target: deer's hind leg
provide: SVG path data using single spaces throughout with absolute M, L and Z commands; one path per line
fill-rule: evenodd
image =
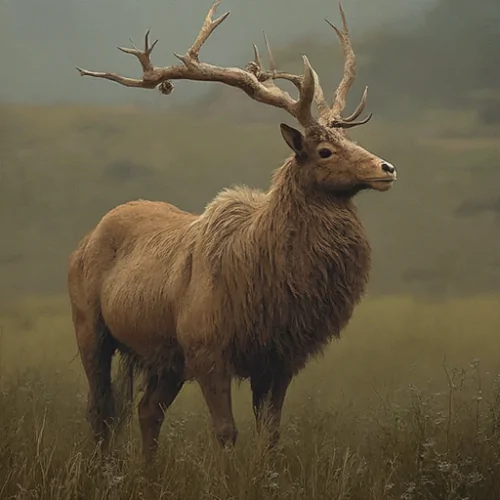
M 110 432 L 115 416 L 115 407 L 111 381 L 111 369 L 112 357 L 116 348 L 116 344 L 103 322 L 98 318 L 85 314 L 73 305 L 73 319 L 77 343 L 81 360 L 89 386 L 87 413 L 87 417 L 91 426 L 96 442 L 100 442 L 102 451 L 107 453 L 109 445 Z
M 138 412 L 143 444 L 143 456 L 148 460 L 152 459 L 156 454 L 158 446 L 158 440 L 161 427 L 164 421 L 166 411 L 174 401 L 182 388 L 184 383 L 183 375 L 181 371 L 175 370 L 164 370 L 158 373 L 151 370 L 147 375 L 146 388 L 143 396 L 139 404 Z

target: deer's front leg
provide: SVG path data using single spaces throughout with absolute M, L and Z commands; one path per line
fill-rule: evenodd
M 279 441 L 280 433 L 280 427 L 283 407 L 288 387 L 292 379 L 291 375 L 285 371 L 266 371 L 256 374 L 251 377 L 251 388 L 252 392 L 253 406 L 258 432 L 261 432 L 265 428 L 270 433 L 270 443 L 273 447 Z
M 234 420 L 232 409 L 231 384 L 231 376 L 225 371 L 221 371 L 215 370 L 198 378 L 198 381 L 211 416 L 215 432 L 220 444 L 224 447 L 232 447 L 235 445 L 238 432 Z

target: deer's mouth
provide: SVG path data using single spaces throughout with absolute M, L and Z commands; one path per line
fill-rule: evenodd
M 373 189 L 380 191 L 386 191 L 390 189 L 395 181 L 396 181 L 396 177 L 392 177 L 388 177 L 378 178 L 367 179 L 367 184 Z

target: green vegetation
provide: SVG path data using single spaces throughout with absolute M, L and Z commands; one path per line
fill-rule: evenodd
M 472 299 L 451 301 L 436 305 L 403 297 L 368 299 L 361 305 L 342 339 L 330 347 L 323 358 L 313 361 L 293 383 L 285 407 L 282 445 L 274 455 L 265 451 L 263 444 L 254 434 L 247 382 L 234 387 L 235 409 L 240 436 L 236 450 L 225 457 L 212 440 L 206 407 L 195 383 L 187 386 L 173 405 L 162 430 L 160 454 L 157 466 L 142 467 L 138 426 L 135 416 L 116 443 L 114 458 L 101 466 L 85 418 L 86 384 L 76 352 L 66 298 L 26 299 L 1 315 L 0 408 L 0 499 L 159 499 L 327 499 L 358 500 L 425 499 L 494 499 L 500 497 L 500 383 L 500 346 L 497 340 L 500 321 L 497 296 Z

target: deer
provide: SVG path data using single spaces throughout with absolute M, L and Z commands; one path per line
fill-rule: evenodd
M 174 53 L 180 64 L 157 68 L 150 59 L 158 40 L 151 43 L 147 31 L 143 49 L 118 47 L 139 60 L 143 73 L 141 79 L 77 68 L 81 75 L 112 81 L 127 87 L 160 90 L 165 96 L 173 91 L 173 80 L 217 82 L 239 89 L 255 101 L 284 110 L 302 126 L 302 131 L 281 122 L 280 133 L 292 153 L 274 172 L 267 191 L 241 186 L 222 189 L 200 214 L 192 214 L 164 201 L 134 200 L 112 208 L 80 242 L 69 257 L 67 283 L 78 350 L 89 387 L 87 413 L 95 440 L 108 450 L 111 424 L 117 419 L 117 397 L 111 378 L 112 357 L 117 353 L 129 364 L 124 377 L 144 376 L 144 392 L 137 407 L 144 457 L 155 458 L 165 415 L 186 382 L 197 382 L 207 407 L 215 437 L 223 449 L 234 449 L 238 432 L 232 410 L 231 382 L 249 380 L 257 431 L 267 428 L 270 447 L 279 442 L 284 403 L 291 380 L 335 339 L 339 338 L 365 293 L 371 269 L 371 247 L 352 198 L 366 189 L 386 193 L 397 179 L 395 167 L 347 137 L 347 130 L 368 122 L 373 114 L 358 120 L 367 102 L 367 86 L 356 109 L 350 116 L 342 117 L 347 95 L 355 80 L 356 64 L 343 6 L 339 2 L 342 30 L 327 21 L 340 40 L 344 56 L 344 74 L 329 105 L 316 72 L 304 54 L 302 75 L 278 71 L 268 40 L 269 69 L 264 69 L 258 48 L 254 44 L 254 59 L 245 68 L 216 66 L 199 60 L 200 48 L 231 12 L 214 19 L 219 0 L 210 8 L 200 31 L 185 55 Z M 291 82 L 298 93 L 296 99 L 277 85 L 277 79 Z M 122 389 L 130 397 L 131 387 Z

